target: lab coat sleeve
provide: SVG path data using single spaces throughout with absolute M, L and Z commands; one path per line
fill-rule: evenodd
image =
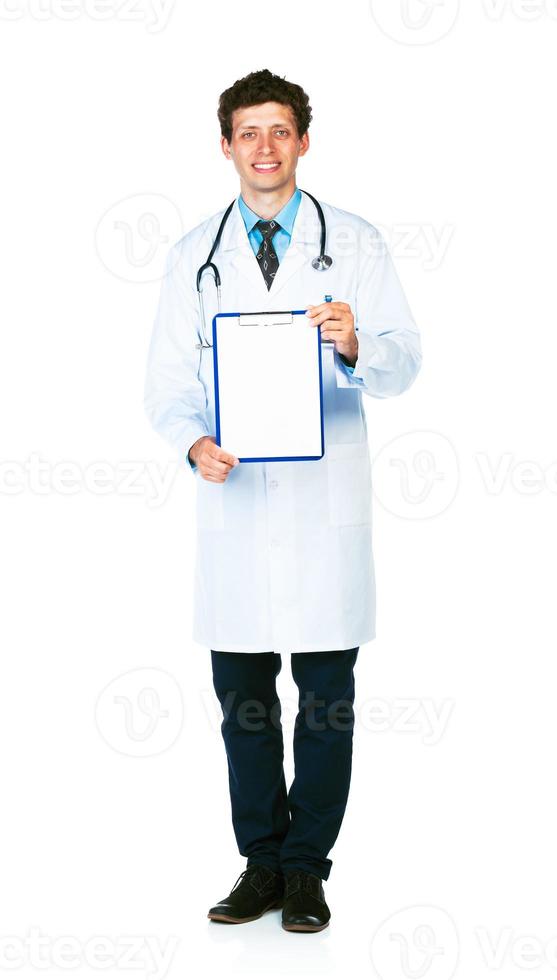
M 192 472 L 197 468 L 188 458 L 188 451 L 197 439 L 210 434 L 207 422 L 205 388 L 198 376 L 199 350 L 194 349 L 199 340 L 197 332 L 198 314 L 195 287 L 184 280 L 184 267 L 188 270 L 191 263 L 186 260 L 182 241 L 168 252 L 148 354 L 144 393 L 144 405 L 146 413 L 154 429 L 183 456 Z
M 408 305 L 404 292 L 385 242 L 378 230 L 369 224 L 368 235 L 369 254 L 363 256 L 360 265 L 354 314 L 358 340 L 358 352 L 356 364 L 351 372 L 335 349 L 335 363 L 338 387 L 358 387 L 369 396 L 383 398 L 400 394 L 410 387 L 419 372 L 422 356 L 419 332 Z

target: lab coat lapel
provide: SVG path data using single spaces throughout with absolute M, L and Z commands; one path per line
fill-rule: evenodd
M 288 281 L 317 255 L 319 250 L 319 232 L 320 226 L 314 204 L 303 192 L 292 231 L 291 241 L 277 271 L 274 281 L 269 291 L 269 295 L 273 297 L 280 293 Z
M 237 273 L 250 283 L 249 295 L 254 295 L 254 301 L 259 300 L 259 305 L 265 301 L 268 291 L 261 271 L 249 240 L 242 215 L 240 211 L 237 198 L 223 232 L 220 248 L 229 267 L 226 275 Z M 218 261 L 218 255 L 214 261 Z M 243 288 L 239 292 L 245 292 Z
M 313 202 L 303 193 L 294 222 L 290 243 L 278 269 L 269 291 L 250 243 L 237 199 L 226 224 L 221 241 L 221 248 L 232 269 L 248 280 L 259 301 L 268 306 L 281 291 L 294 274 L 301 270 L 314 256 L 312 248 L 316 256 L 319 249 L 320 226 Z

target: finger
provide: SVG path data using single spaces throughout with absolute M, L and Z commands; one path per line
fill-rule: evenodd
M 344 311 L 334 311 L 329 308 L 308 321 L 310 325 L 315 326 L 326 322 L 329 320 L 339 322 L 349 322 Z
M 234 455 L 225 451 L 219 446 L 215 444 L 213 447 L 209 447 L 209 451 L 212 458 L 226 463 L 230 466 L 238 465 L 239 461 L 238 458 Z
M 215 475 L 219 475 L 228 474 L 233 467 L 233 465 L 225 461 L 221 461 L 212 457 L 211 459 L 207 461 L 207 469 Z
M 220 479 L 226 477 L 232 468 L 224 464 L 220 464 L 212 461 L 205 466 L 205 472 L 216 479 Z
M 311 306 L 311 305 L 306 308 L 306 316 L 311 320 L 318 316 L 325 311 L 329 311 L 330 312 L 333 307 L 333 303 L 324 303 L 319 305 Z
M 314 305 L 309 304 L 306 308 L 306 314 L 311 318 L 323 312 L 332 311 L 350 311 L 350 307 L 349 304 L 337 301 L 331 301 L 331 302 Z
M 335 326 L 332 321 L 328 321 L 325 325 L 320 327 L 320 336 L 322 340 L 326 335 L 334 335 L 335 339 L 341 339 L 346 336 L 348 337 L 347 331 L 341 326 L 339 327 Z

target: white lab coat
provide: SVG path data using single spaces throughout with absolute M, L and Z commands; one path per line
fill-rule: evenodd
M 336 650 L 358 647 L 375 638 L 375 579 L 372 549 L 371 466 L 362 394 L 379 398 L 398 395 L 412 384 L 421 366 L 420 336 L 380 232 L 360 217 L 321 202 L 327 226 L 327 251 L 335 260 L 328 271 L 315 271 L 310 262 L 319 252 L 320 228 L 314 203 L 303 193 L 290 243 L 269 291 L 249 242 L 237 200 L 228 219 L 215 258 L 222 279 L 222 312 L 303 309 L 323 302 L 325 293 L 352 306 L 359 343 L 359 354 L 353 376 L 332 347 L 322 347 L 325 454 L 321 460 L 242 463 L 232 469 L 224 483 L 207 482 L 187 460 L 187 451 L 201 435 L 216 435 L 212 349 L 196 350 L 200 320 L 195 282 L 197 270 L 206 259 L 225 208 L 189 232 L 169 252 L 149 353 L 145 389 L 145 410 L 154 428 L 178 451 L 197 484 L 197 526 L 193 640 L 216 651 L 285 653 Z M 212 318 L 217 311 L 215 290 L 208 276 L 204 292 L 208 339 L 212 339 Z M 296 349 L 292 349 L 291 370 L 298 371 Z M 222 447 L 235 454 L 234 445 Z

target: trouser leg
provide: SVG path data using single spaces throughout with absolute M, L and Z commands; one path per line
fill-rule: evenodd
M 291 822 L 280 852 L 281 870 L 302 868 L 326 880 L 330 873 L 332 862 L 327 856 L 338 835 L 347 803 L 351 774 L 354 719 L 353 705 L 355 693 L 354 666 L 359 648 L 347 650 L 309 653 L 292 653 L 291 658 L 292 674 L 299 691 L 298 713 L 294 730 L 294 754 L 295 776 L 288 794 Z
M 233 828 L 240 853 L 248 859 L 247 864 L 256 863 L 265 865 L 275 871 L 280 871 L 280 846 L 289 826 L 287 794 L 283 764 L 284 752 L 280 705 L 275 680 L 282 666 L 280 653 L 236 653 L 211 650 L 214 688 L 224 713 L 221 729 L 227 755 Z

